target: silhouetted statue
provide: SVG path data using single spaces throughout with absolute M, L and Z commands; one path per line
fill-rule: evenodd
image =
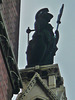
M 49 13 L 49 12 L 48 8 L 44 8 L 40 10 L 36 13 L 35 19 L 36 19 L 34 26 L 35 26 L 35 30 L 34 34 L 32 38 L 33 39 L 29 41 L 29 44 L 27 50 L 27 68 L 30 67 L 37 65 L 42 65 L 53 64 L 54 57 L 57 50 L 58 49 L 56 45 L 57 45 L 59 37 L 59 33 L 58 30 L 56 30 L 54 35 L 53 31 L 53 28 L 51 24 L 49 23 L 50 21 L 53 17 L 53 15 Z

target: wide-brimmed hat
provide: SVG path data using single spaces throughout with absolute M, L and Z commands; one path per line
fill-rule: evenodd
M 53 15 L 50 13 L 49 12 L 48 8 L 43 8 L 39 10 L 36 14 L 35 19 L 38 20 L 36 19 L 43 18 L 49 20 L 53 18 Z

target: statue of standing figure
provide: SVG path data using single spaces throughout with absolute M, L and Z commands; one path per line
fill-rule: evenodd
M 26 68 L 30 67 L 34 67 L 36 65 L 44 65 L 53 64 L 54 60 L 54 57 L 57 50 L 58 50 L 57 45 L 59 37 L 59 33 L 57 29 L 54 34 L 53 32 L 53 28 L 51 24 L 49 23 L 50 21 L 53 17 L 53 15 L 49 13 L 49 12 L 48 8 L 44 8 L 40 10 L 36 13 L 35 20 L 36 20 L 34 26 L 35 27 L 35 31 L 32 37 L 32 40 L 30 40 L 28 45 L 26 55 L 27 53 L 27 66 Z

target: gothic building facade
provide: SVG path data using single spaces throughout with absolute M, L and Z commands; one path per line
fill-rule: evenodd
M 10 40 L 10 43 L 14 52 L 16 60 L 17 62 L 18 56 L 18 47 L 19 33 L 19 29 L 20 15 L 20 0 L 12 0 L 14 1 L 10 0 L 0 0 L 1 1 L 0 6 L 0 12 L 3 19 L 4 23 L 8 36 Z
M 54 64 L 52 65 L 37 66 L 33 67 L 20 70 L 20 73 L 22 78 L 23 88 L 22 92 L 18 95 L 17 100 L 67 100 L 66 93 L 63 81 L 63 76 L 62 78 L 59 70 L 58 64 Z
M 11 100 L 11 99 L 13 95 L 13 94 L 17 94 L 19 91 L 21 87 L 22 89 L 21 79 L 18 69 L 17 65 L 18 51 L 18 44 L 19 28 L 20 12 L 20 0 L 0 0 L 0 100 Z

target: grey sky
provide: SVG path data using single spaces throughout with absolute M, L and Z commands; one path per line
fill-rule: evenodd
M 66 92 L 68 100 L 75 100 L 75 76 L 74 78 L 75 74 L 75 52 L 74 54 L 75 50 L 75 0 L 21 0 L 21 9 L 20 30 L 20 34 L 19 41 L 20 39 L 19 52 L 19 58 L 18 62 L 19 61 L 18 65 L 20 69 L 21 69 L 25 68 L 26 64 L 26 56 L 25 54 L 27 46 L 27 36 L 26 32 L 25 32 L 28 26 L 32 29 L 34 28 L 35 15 L 37 11 L 41 8 L 42 8 L 46 7 L 50 9 L 49 10 L 54 16 L 54 17 L 51 21 L 52 26 L 53 24 L 54 30 L 55 32 L 56 26 L 56 22 L 59 11 L 60 8 L 63 3 L 64 3 L 65 6 L 64 11 L 61 22 L 59 29 L 60 37 L 58 45 L 58 50 L 56 54 L 56 56 L 54 60 L 54 63 L 58 63 L 60 69 L 61 75 L 64 79 L 65 86 L 66 88 Z

